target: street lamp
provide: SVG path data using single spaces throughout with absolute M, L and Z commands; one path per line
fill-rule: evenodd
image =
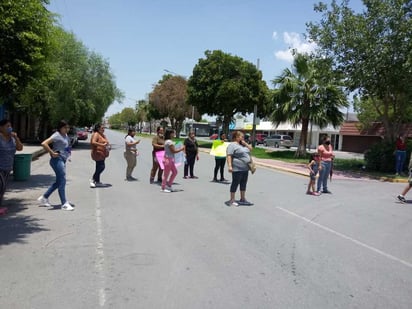
M 165 69 L 164 70 L 164 71 L 170 74 L 177 76 L 182 76 L 172 71 Z

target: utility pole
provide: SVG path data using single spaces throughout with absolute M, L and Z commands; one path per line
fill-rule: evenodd
M 252 135 L 252 146 L 255 147 L 256 145 L 256 131 L 257 113 L 257 104 L 254 105 L 253 118 Z M 259 70 L 259 57 L 257 60 L 257 70 Z

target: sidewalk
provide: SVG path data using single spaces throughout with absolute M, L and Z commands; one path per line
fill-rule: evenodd
M 267 168 L 271 168 L 282 171 L 307 176 L 309 175 L 308 169 L 306 164 L 290 163 L 285 162 L 277 160 L 269 159 L 264 159 L 254 158 L 255 163 L 259 166 L 262 166 Z M 337 171 L 333 171 L 332 179 L 348 180 L 372 180 L 372 178 L 361 175 L 361 173 Z
M 21 151 L 17 151 L 16 154 L 32 154 L 32 161 L 46 152 L 42 146 L 40 145 L 29 145 L 23 144 L 23 150 Z
M 308 176 L 308 170 L 306 164 L 289 163 L 277 160 L 269 159 L 265 159 L 253 158 L 257 166 L 279 170 L 285 172 L 297 174 L 304 176 Z M 361 172 L 355 173 L 357 172 L 334 171 L 331 179 L 348 180 L 364 180 L 362 181 L 373 180 L 388 181 L 393 182 L 406 183 L 408 179 L 395 179 L 382 177 L 380 178 L 372 178 L 362 174 Z M 32 161 L 46 152 L 45 151 L 42 146 L 38 145 L 24 145 L 23 151 L 15 153 L 17 154 L 32 154 Z M 211 149 L 202 149 L 201 147 L 201 151 L 205 153 L 209 153 Z

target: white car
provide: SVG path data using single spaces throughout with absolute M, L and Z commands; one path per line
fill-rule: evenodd
M 283 147 L 290 148 L 293 144 L 293 138 L 288 135 L 280 135 L 276 134 L 276 135 L 269 136 L 265 138 L 263 143 L 264 145 L 265 146 L 278 148 L 282 146 Z

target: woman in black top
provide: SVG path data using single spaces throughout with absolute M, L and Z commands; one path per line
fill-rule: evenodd
M 190 132 L 188 138 L 185 139 L 184 143 L 185 149 L 186 161 L 184 167 L 184 177 L 182 177 L 186 179 L 188 178 L 192 178 L 197 179 L 198 177 L 194 175 L 194 165 L 196 160 L 199 160 L 198 149 L 198 144 L 195 138 L 195 134 L 194 132 Z M 188 176 L 189 174 L 190 172 L 190 177 Z

